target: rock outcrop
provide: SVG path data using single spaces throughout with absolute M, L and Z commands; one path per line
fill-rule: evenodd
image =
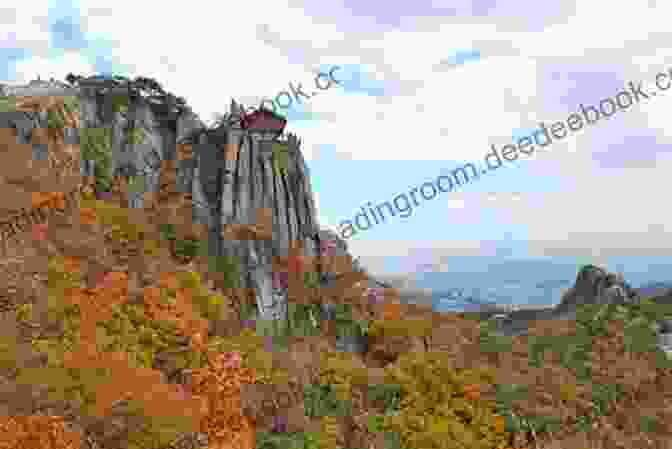
M 275 260 L 287 256 L 291 248 L 301 248 L 308 259 L 315 261 L 319 256 L 318 222 L 307 167 L 300 150 L 300 140 L 294 135 L 278 136 L 267 130 L 254 131 L 242 128 L 236 121 L 232 123 L 222 123 L 212 129 L 195 129 L 178 142 L 180 146 L 191 147 L 195 156 L 193 160 L 181 161 L 184 178 L 183 185 L 190 187 L 197 218 L 207 224 L 210 232 L 209 253 L 239 260 L 242 266 L 241 287 L 256 289 L 259 309 L 269 317 L 284 317 L 286 301 L 278 300 L 278 293 L 271 284 Z M 285 152 L 285 164 L 280 164 L 280 152 Z M 245 236 L 250 226 L 255 227 L 251 236 Z M 238 107 L 234 102 L 232 109 Z
M 555 313 L 566 313 L 574 310 L 579 306 L 585 304 L 627 304 L 636 303 L 639 299 L 637 292 L 628 285 L 621 274 L 610 273 L 604 269 L 591 265 L 587 265 L 580 270 L 577 276 L 574 286 L 564 294 L 562 299 L 555 309 Z
M 496 332 L 502 335 L 511 336 L 522 335 L 526 333 L 532 321 L 562 319 L 575 319 L 577 310 L 580 306 L 588 304 L 616 304 L 625 306 L 639 303 L 642 298 L 624 279 L 621 274 L 610 273 L 605 269 L 591 265 L 586 265 L 579 271 L 574 286 L 565 293 L 560 303 L 553 308 L 544 308 L 521 310 L 510 312 L 502 309 L 498 311 L 489 311 L 480 313 L 480 319 L 493 320 L 496 324 Z M 652 323 L 652 328 L 655 332 L 658 347 L 672 359 L 672 320 L 662 318 Z M 672 293 L 651 298 L 654 303 L 661 304 L 672 304 Z
M 319 262 L 309 264 L 309 270 L 320 270 L 320 243 L 326 236 L 320 234 L 308 169 L 300 149 L 300 140 L 294 135 L 282 135 L 284 122 L 263 117 L 274 126 L 254 127 L 239 119 L 243 108 L 232 101 L 230 113 L 214 127 L 207 127 L 182 99 L 164 91 L 155 80 L 137 77 L 134 81 L 117 77 L 94 76 L 86 78 L 68 75 L 68 83 L 36 81 L 24 86 L 3 86 L 3 94 L 15 96 L 50 96 L 74 99 L 79 111 L 80 127 L 67 130 L 68 139 L 81 146 L 81 176 L 95 176 L 101 196 L 106 190 L 125 195 L 128 207 L 137 208 L 149 207 L 161 196 L 171 196 L 192 203 L 192 221 L 208 227 L 208 255 L 234 258 L 239 264 L 239 288 L 254 290 L 262 317 L 283 317 L 287 300 L 278 299 L 278 291 L 272 286 L 272 275 L 278 258 L 286 257 L 290 248 L 299 248 L 308 259 Z M 48 116 L 23 112 L 3 113 L 0 128 L 16 128 L 19 143 L 30 143 L 34 128 L 48 127 Z M 34 147 L 34 152 L 45 150 Z

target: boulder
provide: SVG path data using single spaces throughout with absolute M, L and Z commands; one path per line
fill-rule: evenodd
M 344 335 L 337 337 L 336 342 L 336 348 L 338 351 L 351 352 L 359 354 L 366 354 L 369 348 L 369 343 L 367 335 Z
M 657 335 L 657 344 L 658 348 L 664 352 L 668 358 L 672 358 L 672 333 L 670 332 L 665 333 L 660 331 Z

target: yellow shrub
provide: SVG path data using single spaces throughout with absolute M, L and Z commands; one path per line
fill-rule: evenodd
M 321 353 L 319 378 L 322 385 L 331 385 L 340 399 L 345 400 L 350 399 L 353 384 L 368 385 L 368 370 L 351 352 L 331 351 Z
M 433 328 L 433 324 L 431 319 L 423 319 L 411 318 L 413 319 L 395 320 L 373 320 L 370 324 L 368 334 L 372 337 L 399 336 L 406 337 L 426 337 L 431 335 Z
M 102 224 L 111 228 L 111 236 L 115 241 L 137 242 L 143 239 L 145 232 L 144 228 L 141 224 L 134 223 L 130 220 L 127 209 L 117 205 L 101 200 L 82 200 L 81 207 L 87 209 L 96 214 Z
M 468 370 L 457 370 L 453 368 L 447 355 L 439 352 L 411 353 L 402 356 L 394 366 L 386 367 L 387 382 L 399 384 L 401 388 L 400 414 L 385 416 L 384 430 L 400 433 L 403 448 L 432 447 L 442 449 L 494 449 L 502 447 L 508 440 L 509 435 L 504 431 L 502 417 L 494 413 L 494 404 L 480 400 L 479 395 L 473 394 L 479 390 L 478 385 L 493 382 L 492 373 L 482 369 Z

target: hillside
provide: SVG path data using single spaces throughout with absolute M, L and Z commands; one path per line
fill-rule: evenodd
M 667 306 L 645 301 L 631 308 L 592 306 L 580 309 L 574 320 L 533 321 L 525 335 L 504 338 L 473 314 L 436 314 L 429 307 L 402 302 L 394 289 L 369 289 L 363 274 L 343 266 L 344 258 L 331 251 L 336 243 L 323 241 L 320 267 L 340 266 L 338 279 L 327 284 L 315 280 L 313 261 L 296 252 L 275 259 L 273 276 L 277 289 L 287 291 L 287 320 L 256 320 L 254 291 L 239 286 L 241 267 L 232 259 L 212 258 L 203 248 L 203 226 L 185 222 L 179 208 L 192 206 L 161 195 L 151 207 L 129 209 L 123 190 L 106 199 L 96 199 L 87 180 L 77 179 L 77 148 L 66 145 L 64 132 L 51 131 L 43 136 L 53 149 L 44 162 L 34 157 L 34 148 L 16 144 L 14 130 L 7 130 L 2 151 L 3 226 L 0 283 L 3 322 L 0 326 L 0 400 L 4 417 L 0 422 L 0 447 L 11 449 L 77 448 L 124 449 L 212 448 L 475 449 L 539 448 L 566 449 L 666 448 L 672 438 L 672 362 L 656 349 L 651 323 L 672 313 Z M 77 123 L 63 102 L 37 98 L 16 106 L 50 110 Z M 238 225 L 238 234 L 254 236 L 253 225 Z M 348 342 L 355 351 L 341 351 Z

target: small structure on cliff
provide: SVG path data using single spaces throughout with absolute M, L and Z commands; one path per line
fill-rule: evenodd
M 276 138 L 282 135 L 287 122 L 285 118 L 273 112 L 266 109 L 261 109 L 245 115 L 241 119 L 241 127 L 249 132 L 253 132 L 262 133 L 271 138 Z

